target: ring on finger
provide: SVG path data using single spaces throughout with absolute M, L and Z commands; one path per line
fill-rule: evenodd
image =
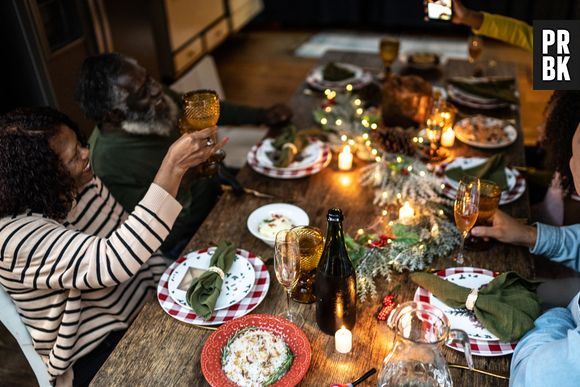
M 213 139 L 214 138 L 208 137 L 206 140 L 206 146 L 208 147 L 212 147 L 215 143 Z

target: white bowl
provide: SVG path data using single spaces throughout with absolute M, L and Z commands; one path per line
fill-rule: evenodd
M 298 207 L 293 205 L 282 203 L 274 203 L 260 207 L 253 211 L 249 216 L 247 220 L 247 225 L 248 229 L 254 236 L 270 246 L 273 247 L 275 243 L 275 238 L 270 238 L 261 234 L 259 231 L 259 226 L 262 221 L 272 216 L 272 214 L 279 214 L 289 219 L 294 226 L 298 226 L 309 225 L 309 218 L 305 211 Z

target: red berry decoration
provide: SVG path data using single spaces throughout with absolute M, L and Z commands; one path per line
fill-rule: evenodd
M 395 302 L 396 295 L 394 294 L 388 294 L 390 295 L 386 295 L 383 299 L 382 306 L 376 318 L 380 321 L 386 321 L 388 318 L 390 314 L 397 305 L 396 300 Z

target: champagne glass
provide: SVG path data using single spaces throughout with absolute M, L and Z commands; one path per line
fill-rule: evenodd
M 463 253 L 465 240 L 469 232 L 474 225 L 477 219 L 479 211 L 480 187 L 480 181 L 478 178 L 471 176 L 466 176 L 460 180 L 454 204 L 454 213 L 455 223 L 462 235 L 461 245 L 457 256 L 455 260 L 457 264 L 464 264 L 464 255 Z
M 380 55 L 384 65 L 386 76 L 390 73 L 392 65 L 397 58 L 399 51 L 400 43 L 399 39 L 391 37 L 385 37 L 380 40 Z
M 200 89 L 188 92 L 182 98 L 184 116 L 179 123 L 180 129 L 182 133 L 188 133 L 201 130 L 205 128 L 215 126 L 218 121 L 220 113 L 220 103 L 218 94 L 213 90 Z M 219 165 L 225 158 L 225 152 L 221 148 L 210 156 L 206 162 L 201 165 L 200 169 L 203 175 L 211 175 L 217 172 Z M 207 138 L 207 145 L 211 146 L 217 142 L 217 138 Z
M 475 63 L 482 54 L 483 46 L 483 39 L 479 36 L 474 34 L 470 34 L 468 41 L 468 59 L 469 63 Z
M 492 218 L 498 208 L 501 197 L 502 190 L 500 186 L 493 181 L 485 180 L 480 180 L 480 192 L 479 211 L 475 226 L 490 226 L 492 222 Z M 466 241 L 466 249 L 483 250 L 487 249 L 491 246 L 491 242 L 487 241 L 480 237 L 470 236 Z
M 274 265 L 276 276 L 279 283 L 285 288 L 287 295 L 287 311 L 280 315 L 300 327 L 304 321 L 303 317 L 297 312 L 291 312 L 290 301 L 292 290 L 299 280 L 300 270 L 300 250 L 297 236 L 289 230 L 282 230 L 276 234 L 275 242 Z

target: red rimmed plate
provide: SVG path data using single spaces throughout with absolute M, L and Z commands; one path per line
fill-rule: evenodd
M 248 154 L 247 159 L 248 163 L 253 170 L 259 173 L 269 177 L 283 179 L 295 179 L 304 177 L 315 174 L 319 172 L 330 164 L 332 155 L 329 145 L 321 142 L 321 146 L 322 154 L 318 161 L 308 167 L 296 169 L 277 168 L 263 165 L 259 161 L 257 155 L 258 150 L 262 145 L 262 141 L 258 144 L 254 145 Z
M 201 356 L 201 363 L 203 375 L 210 385 L 214 387 L 237 386 L 229 380 L 223 371 L 221 361 L 222 351 L 227 342 L 235 333 L 244 328 L 255 327 L 269 331 L 282 338 L 290 348 L 294 356 L 293 363 L 287 373 L 273 385 L 277 387 L 294 386 L 301 381 L 309 369 L 311 358 L 311 347 L 306 335 L 295 325 L 289 321 L 277 316 L 262 314 L 254 314 L 243 317 L 227 323 L 222 326 L 210 336 L 204 345 Z
M 236 254 L 245 258 L 253 265 L 255 272 L 255 281 L 252 289 L 241 301 L 226 308 L 215 311 L 207 321 L 195 314 L 191 309 L 182 306 L 171 297 L 168 286 L 171 275 L 176 267 L 186 260 L 184 256 L 178 259 L 171 265 L 167 269 L 162 276 L 158 285 L 157 292 L 157 298 L 163 310 L 171 316 L 178 320 L 189 324 L 202 325 L 218 325 L 223 323 L 243 316 L 247 314 L 257 307 L 264 299 L 268 291 L 270 283 L 270 278 L 268 270 L 261 258 L 243 249 L 237 249 Z M 201 254 L 207 252 L 209 248 L 196 250 L 196 253 Z
M 414 297 L 414 301 L 422 301 L 438 307 L 444 311 L 450 322 L 450 329 L 460 329 L 465 330 L 470 338 L 470 344 L 472 355 L 489 357 L 496 356 L 501 356 L 513 353 L 515 349 L 517 342 L 502 342 L 498 340 L 480 324 L 477 320 L 466 316 L 463 309 L 457 309 L 453 310 L 445 305 L 441 306 L 442 302 L 438 300 L 429 292 L 419 286 Z M 499 273 L 485 269 L 469 267 L 454 267 L 441 270 L 435 274 L 442 278 L 461 286 L 468 287 L 478 287 L 483 284 L 487 283 L 497 276 Z M 463 351 L 462 346 L 455 342 L 446 345 L 461 352 Z M 474 326 L 466 328 L 465 324 Z

